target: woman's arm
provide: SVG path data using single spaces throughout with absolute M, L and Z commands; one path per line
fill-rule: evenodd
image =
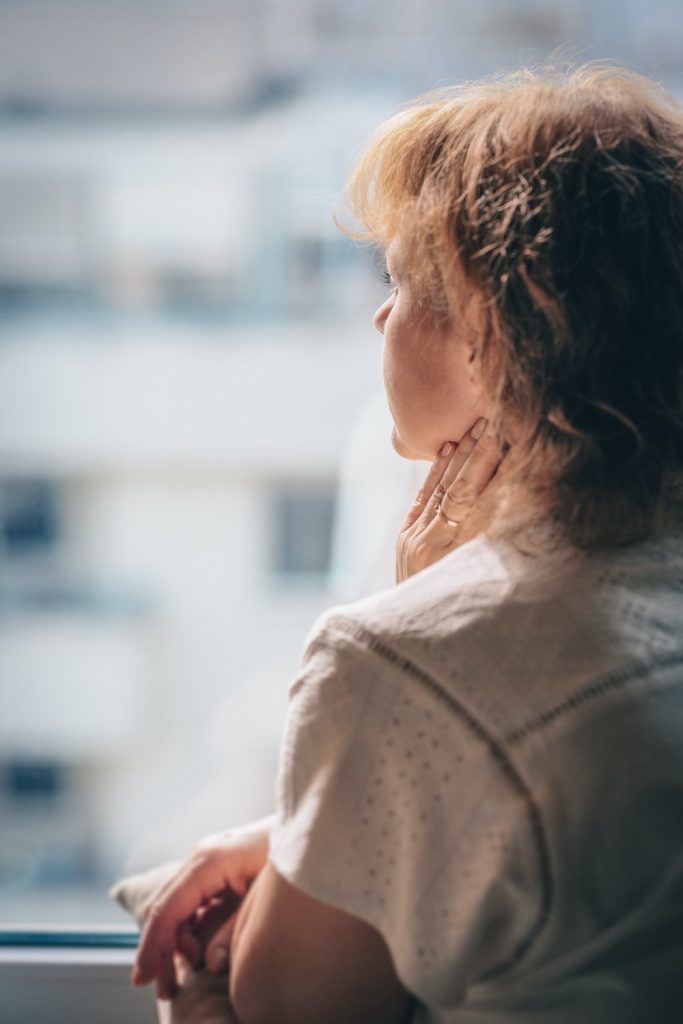
M 149 913 L 138 952 L 133 982 L 144 985 L 155 979 L 158 997 L 169 999 L 178 990 L 173 955 L 197 937 L 182 931 L 200 906 L 208 906 L 213 895 L 229 891 L 242 906 L 212 936 L 204 951 L 210 968 L 221 946 L 231 944 L 230 990 L 240 1024 L 309 1024 L 402 1024 L 409 1020 L 412 1001 L 398 980 L 385 942 L 375 929 L 356 918 L 308 896 L 281 878 L 266 859 L 271 819 L 266 819 L 232 833 L 208 838 L 200 844 L 172 881 L 157 894 Z
M 241 1024 L 381 1024 L 405 1024 L 410 1019 L 414 1001 L 398 979 L 387 947 L 379 932 L 359 919 L 312 898 L 285 881 L 268 862 L 251 889 L 238 915 L 232 942 L 230 988 L 231 1002 Z

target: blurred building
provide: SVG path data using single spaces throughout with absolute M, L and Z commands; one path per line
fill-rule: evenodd
M 564 54 L 579 60 L 615 56 L 678 87 L 681 63 L 676 42 L 683 14 L 674 2 L 610 4 L 606 0 L 368 3 L 357 0 L 139 0 L 135 4 L 64 0 L 0 0 L 0 810 L 4 835 L 0 858 L 0 919 L 107 919 L 105 886 L 119 870 L 182 854 L 197 836 L 269 810 L 282 715 L 305 633 L 323 606 L 393 582 L 393 537 L 424 466 L 400 463 L 389 447 L 388 416 L 379 391 L 381 345 L 369 321 L 381 292 L 371 250 L 351 244 L 333 226 L 331 211 L 352 161 L 373 128 L 398 104 L 422 89 Z
M 192 837 L 268 809 L 282 710 L 304 633 L 323 604 L 330 556 L 338 461 L 355 414 L 378 382 L 380 348 L 369 323 L 373 269 L 331 225 L 331 191 L 321 135 L 340 136 L 325 104 L 305 98 L 236 125 L 89 129 L 81 125 L 61 126 L 56 136 L 37 123 L 5 125 L 0 167 L 3 320 L 0 326 L 0 559 L 0 747 L 5 765 L 6 873 L 23 879 L 28 861 L 43 880 L 97 880 L 149 831 L 149 858 L 182 852 Z M 228 765 L 241 775 L 213 805 L 197 810 L 196 796 Z M 207 745 L 210 718 L 228 697 L 235 704 L 235 719 Z M 314 131 L 319 152 L 302 156 L 301 135 Z M 260 700 L 234 695 L 253 686 L 258 678 Z M 245 720 L 244 700 L 260 722 Z

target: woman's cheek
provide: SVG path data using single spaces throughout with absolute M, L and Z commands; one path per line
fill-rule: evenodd
M 399 454 L 403 454 L 400 448 L 405 448 L 406 452 L 409 450 L 398 430 L 407 427 L 405 402 L 401 402 L 397 378 L 391 367 L 385 364 L 384 387 L 390 413 L 394 422 L 392 433 L 392 443 Z
M 385 333 L 385 342 L 383 352 L 383 372 L 384 388 L 390 413 L 394 422 L 392 429 L 391 442 L 395 451 L 404 458 L 414 460 L 425 459 L 429 457 L 411 447 L 400 433 L 401 429 L 412 435 L 415 428 L 411 421 L 414 417 L 414 396 L 412 392 L 414 385 L 406 378 L 406 374 L 395 362 L 393 355 L 392 338 Z

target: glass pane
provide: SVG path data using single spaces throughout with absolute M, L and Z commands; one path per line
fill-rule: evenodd
M 199 837 L 270 811 L 283 713 L 305 635 L 322 608 L 393 583 L 394 537 L 427 467 L 400 462 L 389 444 L 390 419 L 381 387 L 381 342 L 371 326 L 372 311 L 384 295 L 376 255 L 338 233 L 331 214 L 354 157 L 375 126 L 409 97 L 434 86 L 544 60 L 560 47 L 589 58 L 618 57 L 675 87 L 680 70 L 680 8 L 671 0 L 631 0 L 615 10 L 609 0 L 500 0 L 395 4 L 350 0 L 311 0 L 120 4 L 111 0 L 0 0 L 0 629 L 0 920 L 8 927 L 124 925 L 106 890 L 120 875 L 184 855 Z

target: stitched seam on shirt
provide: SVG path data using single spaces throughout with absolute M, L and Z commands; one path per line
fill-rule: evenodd
M 413 662 L 399 653 L 361 626 L 343 619 L 329 618 L 324 625 L 359 640 L 369 649 L 414 679 L 434 696 L 450 711 L 462 720 L 471 731 L 484 742 L 505 776 L 525 802 L 538 857 L 541 886 L 541 903 L 537 920 L 509 957 L 497 964 L 478 979 L 478 983 L 494 979 L 516 966 L 543 930 L 549 918 L 552 901 L 553 882 L 549 847 L 539 807 L 528 785 L 506 751 L 477 718 L 437 681 Z
M 543 712 L 535 718 L 505 735 L 505 742 L 510 745 L 517 744 L 532 734 L 588 701 L 601 696 L 609 692 L 621 689 L 641 678 L 663 668 L 679 665 L 683 666 L 683 656 L 678 652 L 653 661 L 643 662 L 634 662 L 610 673 L 597 681 L 587 685 L 569 697 Z

